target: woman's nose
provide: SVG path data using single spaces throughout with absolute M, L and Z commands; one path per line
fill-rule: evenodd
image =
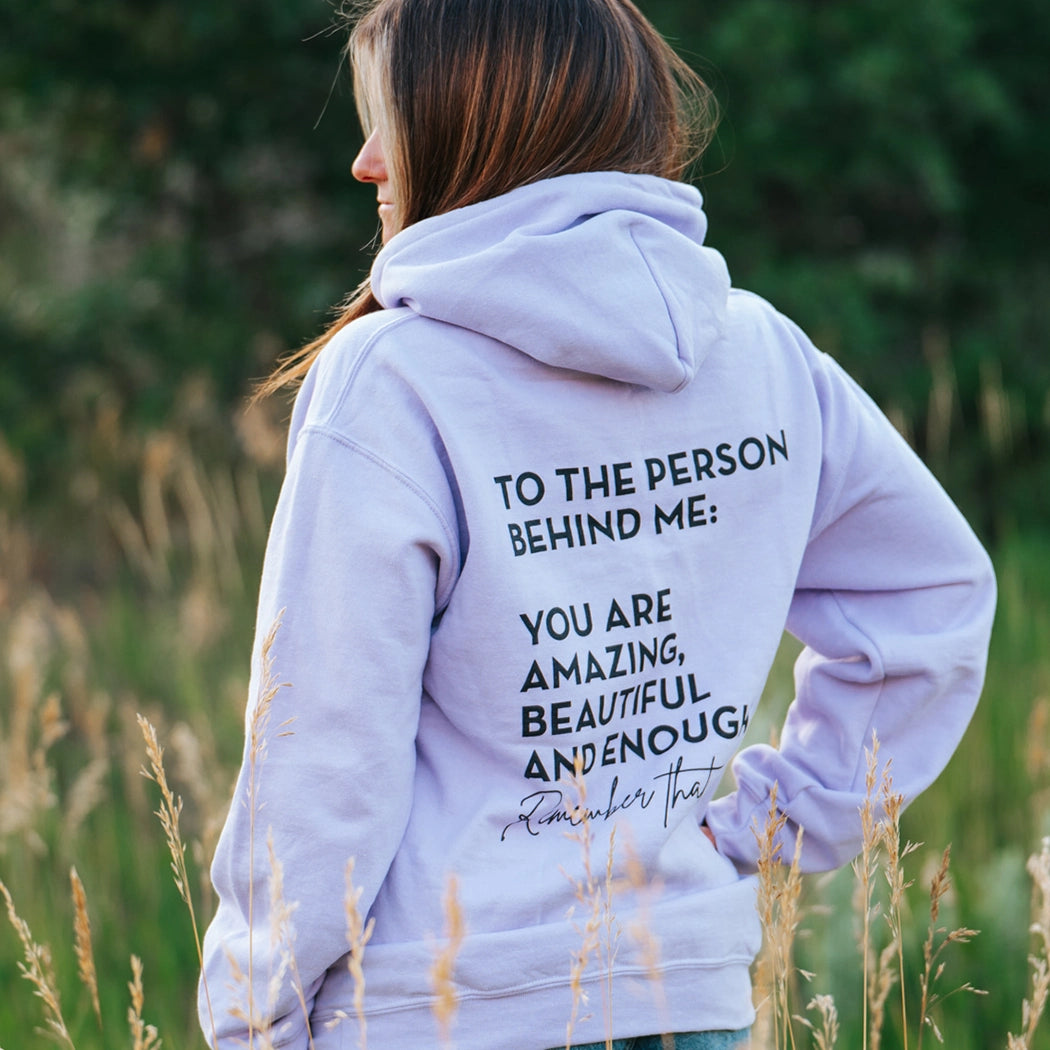
M 364 183 L 378 183 L 387 181 L 387 173 L 384 153 L 377 128 L 371 132 L 353 163 L 351 170 L 354 178 Z

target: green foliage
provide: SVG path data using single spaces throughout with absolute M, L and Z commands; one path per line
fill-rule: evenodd
M 946 993 L 968 982 L 987 995 L 956 994 L 935 1015 L 947 1047 L 968 1048 L 1006 1046 L 1005 1032 L 1020 1030 L 1019 998 L 1028 981 L 1029 921 L 1032 894 L 1025 858 L 1050 831 L 1050 665 L 1045 641 L 1050 635 L 1050 539 L 1028 535 L 1005 542 L 994 555 L 1000 595 L 983 697 L 959 748 L 942 775 L 903 815 L 903 839 L 923 845 L 905 861 L 906 876 L 915 882 L 908 895 L 912 927 L 904 932 L 908 1000 L 917 1005 L 931 878 L 944 847 L 950 844 L 952 892 L 946 897 L 939 925 L 948 929 L 964 924 L 981 932 L 969 944 L 952 946 L 938 987 Z M 797 968 L 814 975 L 793 992 L 795 1004 L 804 1004 L 817 994 L 832 994 L 842 1023 L 839 1047 L 861 1047 L 860 921 L 857 914 L 856 875 L 848 868 L 808 881 L 802 930 L 796 945 Z M 793 692 L 790 669 L 800 645 L 786 635 L 748 738 L 754 742 L 765 738 L 780 724 Z M 891 997 L 883 1047 L 894 1050 L 904 1045 Z M 1033 1047 L 1050 1049 L 1050 1029 L 1043 1023 Z M 875 919 L 876 944 L 888 941 L 884 917 Z
M 26 579 L 9 581 L 0 624 L 0 742 L 10 763 L 18 754 L 17 710 L 26 717 L 30 750 L 43 744 L 43 700 L 51 691 L 60 697 L 64 733 L 47 746 L 39 769 L 46 792 L 11 792 L 10 766 L 0 767 L 0 874 L 38 941 L 50 943 L 69 1028 L 80 1050 L 116 1045 L 125 1022 L 130 953 L 145 962 L 146 1019 L 158 1026 L 167 1046 L 202 1047 L 193 1012 L 197 962 L 188 917 L 173 885 L 163 831 L 153 814 L 159 802 L 156 786 L 138 775 L 146 754 L 133 715 L 139 709 L 158 727 L 171 786 L 186 800 L 182 826 L 198 915 L 206 922 L 212 907 L 204 868 L 238 763 L 253 613 L 252 589 L 219 580 L 172 508 L 166 580 L 143 575 L 144 565 L 116 562 L 107 577 L 80 589 L 73 608 Z M 1050 784 L 1050 662 L 1043 642 L 1050 630 L 1050 545 L 1029 540 L 1002 548 L 994 559 L 1003 588 L 984 701 L 949 769 L 906 815 L 904 836 L 925 846 L 907 859 L 912 919 L 904 937 L 909 998 L 916 1003 L 929 880 L 943 846 L 951 842 L 954 892 L 944 900 L 941 926 L 969 925 L 982 931 L 970 944 L 953 946 L 939 985 L 945 992 L 967 981 L 990 992 L 987 997 L 956 996 L 936 1015 L 948 1046 L 961 1050 L 1005 1045 L 1005 1032 L 1018 1030 L 1021 998 L 1026 994 L 1030 884 L 1024 870 L 1024 855 L 1048 831 Z M 848 871 L 809 883 L 797 961 L 815 976 L 791 994 L 799 1009 L 815 994 L 833 992 L 843 1027 L 839 1047 L 859 1047 L 861 972 L 853 874 Z M 22 950 L 7 922 L 0 920 L 0 1044 L 42 1048 L 40 1003 L 15 969 Z M 75 863 L 87 891 L 106 1034 L 100 1034 L 76 975 L 67 871 Z M 798 646 L 785 643 L 750 736 L 759 742 L 790 700 L 790 663 Z M 260 538 L 242 524 L 235 529 L 246 572 L 259 572 Z M 891 1007 L 883 1047 L 894 1050 L 902 1044 Z M 16 681 L 16 666 L 31 653 L 32 682 Z M 8 550 L 20 524 L 0 524 L 0 543 Z M 5 808 L 25 797 L 38 800 L 28 813 Z M 1032 1047 L 1050 1048 L 1050 1030 L 1044 1024 Z M 103 772 L 94 792 L 88 770 L 98 761 Z
M 1050 507 L 1032 477 L 1048 465 L 1047 399 L 1050 377 L 1043 310 L 1050 274 L 1039 231 L 1050 228 L 1050 201 L 1038 188 L 1050 171 L 1045 135 L 1049 97 L 1037 88 L 1050 38 L 1050 16 L 1026 0 L 859 0 L 849 5 L 779 0 L 741 0 L 732 4 L 648 5 L 666 30 L 710 76 L 722 101 L 724 119 L 703 178 L 714 243 L 724 250 L 737 283 L 758 291 L 800 322 L 823 348 L 836 355 L 895 417 L 987 535 L 1046 524 Z M 1007 439 L 996 447 L 998 419 L 990 413 L 988 384 L 994 380 L 1011 408 Z M 939 381 L 950 399 L 932 399 Z
M 348 171 L 361 139 L 326 0 L 274 0 L 220 4 L 203 0 L 0 0 L 0 560 L 0 629 L 6 649 L 12 614 L 30 602 L 56 642 L 42 690 L 58 689 L 71 729 L 46 755 L 54 799 L 33 818 L 32 833 L 0 840 L 0 869 L 41 940 L 51 941 L 80 1046 L 91 1046 L 93 1018 L 78 994 L 69 938 L 68 864 L 76 860 L 92 907 L 108 1032 L 123 1025 L 129 952 L 145 958 L 146 1012 L 172 1046 L 199 1046 L 190 1010 L 196 963 L 139 768 L 142 744 L 127 728 L 127 712 L 144 708 L 166 736 L 184 722 L 204 749 L 206 776 L 175 778 L 188 799 L 189 839 L 206 841 L 237 763 L 255 583 L 280 452 L 247 457 L 227 411 L 280 354 L 309 338 L 366 269 L 376 222 L 372 194 L 354 185 Z M 1050 297 L 1046 56 L 1050 51 L 1050 10 L 1039 0 L 738 0 L 642 0 L 643 9 L 714 84 L 724 118 L 699 176 L 711 221 L 711 241 L 725 253 L 736 283 L 766 295 L 847 366 L 891 414 L 985 535 L 995 538 L 1002 596 L 985 701 L 950 770 L 907 816 L 906 833 L 933 851 L 952 841 L 957 914 L 983 932 L 951 965 L 990 996 L 953 999 L 944 1030 L 953 1048 L 1002 1045 L 1024 995 L 1027 901 L 1022 852 L 1049 831 L 1045 742 L 1050 692 L 1050 556 L 1044 536 L 1050 517 L 1050 366 L 1044 305 Z M 815 924 L 807 965 L 822 975 L 844 975 L 836 994 L 844 1018 L 856 1003 L 848 875 L 821 893 L 834 910 Z M 0 927 L 0 1042 L 25 1046 L 41 1015 L 13 965 L 19 951 L 4 921 Z M 72 831 L 67 816 L 93 760 L 104 759 L 103 794 Z M 0 725 L 6 732 L 12 681 L 0 681 Z M 767 702 L 790 693 L 787 673 L 775 677 Z
M 1050 50 L 1050 15 L 1034 0 L 861 0 L 845 5 L 813 0 L 737 0 L 732 5 L 649 0 L 643 8 L 714 84 L 724 115 L 703 171 L 713 242 L 725 252 L 738 284 L 755 288 L 795 318 L 887 407 L 956 495 L 966 501 L 986 535 L 1047 521 L 1048 498 L 1033 480 L 1050 465 L 1050 370 L 1042 305 L 1050 291 L 1050 268 L 1038 232 L 1050 228 L 1045 54 Z M 0 415 L 14 444 L 36 457 L 55 456 L 56 395 L 86 367 L 104 374 L 140 420 L 161 420 L 182 377 L 206 367 L 224 400 L 237 397 L 275 358 L 316 333 L 325 311 L 355 285 L 366 268 L 375 219 L 371 195 L 354 187 L 348 169 L 360 140 L 340 48 L 339 16 L 325 0 L 269 0 L 250 4 L 48 0 L 32 5 L 0 0 L 0 72 L 0 335 L 7 353 L 0 385 Z M 989 364 L 1011 410 L 1005 449 L 988 406 Z
M 226 400 L 242 395 L 249 378 L 267 372 L 275 356 L 312 334 L 325 310 L 359 280 L 364 262 L 358 252 L 371 239 L 374 221 L 348 191 L 350 164 L 360 139 L 332 26 L 332 11 L 324 3 L 214 4 L 65 3 L 56 0 L 28 6 L 9 0 L 0 7 L 0 33 L 18 46 L 0 50 L 0 232 L 0 334 L 5 344 L 5 368 L 0 384 L 0 418 L 16 421 L 11 438 L 35 457 L 54 453 L 53 434 L 62 421 L 54 399 L 87 368 L 102 374 L 140 420 L 156 423 L 171 406 L 172 391 L 189 372 L 206 367 Z

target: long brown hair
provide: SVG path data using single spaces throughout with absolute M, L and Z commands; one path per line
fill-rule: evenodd
M 609 170 L 679 178 L 707 144 L 714 127 L 714 100 L 708 88 L 662 38 L 630 0 L 375 0 L 355 25 L 347 45 L 361 120 L 366 132 L 378 125 L 396 195 L 400 227 L 499 195 L 531 182 L 568 173 Z M 323 334 L 283 361 L 259 390 L 260 397 L 302 378 L 321 349 L 346 323 L 380 308 L 366 280 L 343 304 L 335 320 Z

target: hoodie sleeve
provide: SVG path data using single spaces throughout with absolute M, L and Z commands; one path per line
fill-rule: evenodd
M 758 859 L 756 832 L 766 826 L 771 788 L 777 784 L 779 809 L 787 818 L 781 855 L 792 857 L 797 829 L 804 828 L 801 862 L 804 870 L 828 870 L 847 862 L 861 850 L 860 809 L 865 800 L 866 748 L 871 749 L 873 731 L 880 741 L 880 762 L 892 759 L 893 788 L 909 801 L 936 779 L 960 741 L 981 691 L 995 602 L 995 583 L 989 558 L 945 492 L 870 399 L 831 359 L 814 350 L 796 329 L 796 337 L 810 358 L 822 418 L 823 446 L 821 473 L 813 524 L 798 576 L 786 626 L 805 646 L 795 666 L 796 697 L 788 710 L 778 748 L 762 745 L 744 748 L 733 763 L 737 790 L 711 805 L 707 819 L 721 850 L 745 870 L 754 870 Z
M 346 954 L 345 868 L 352 857 L 359 913 L 367 914 L 401 840 L 411 806 L 416 733 L 432 620 L 449 583 L 452 539 L 445 516 L 417 485 L 383 460 L 334 431 L 314 425 L 296 435 L 270 535 L 262 579 L 244 757 L 229 815 L 217 848 L 212 873 L 220 904 L 205 938 L 199 1004 L 202 1027 L 212 1047 L 248 1046 L 249 993 L 257 1032 L 264 1028 L 270 1038 L 249 1044 L 307 1049 L 306 1017 L 326 971 Z M 267 717 L 260 717 L 260 694 L 266 695 L 262 639 L 279 622 L 267 655 L 275 690 Z

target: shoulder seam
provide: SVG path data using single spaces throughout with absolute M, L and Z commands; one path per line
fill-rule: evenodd
M 323 424 L 313 423 L 304 427 L 300 433 L 300 439 L 311 432 L 330 440 L 373 463 L 414 495 L 427 507 L 437 520 L 445 536 L 450 551 L 457 551 L 459 546 L 457 534 L 435 501 L 418 482 L 368 448 L 351 439 L 341 432 Z M 447 601 L 449 595 L 441 594 L 437 603 L 438 607 L 442 607 Z
M 326 415 L 329 419 L 340 411 L 361 367 L 381 336 L 392 328 L 405 323 L 418 315 L 410 311 L 387 320 L 378 327 L 367 339 L 355 359 L 343 383 L 338 397 Z

